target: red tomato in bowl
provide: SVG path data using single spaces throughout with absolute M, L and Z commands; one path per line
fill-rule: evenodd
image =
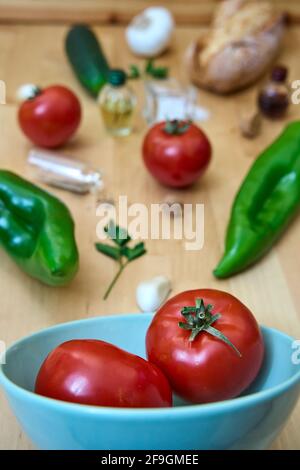
M 141 358 L 104 341 L 96 340 L 81 339 L 66 342 L 54 349 L 48 356 L 42 365 L 36 379 L 35 392 L 38 394 L 60 400 L 89 405 L 119 407 L 168 407 L 172 405 L 172 393 L 169 383 L 162 373 L 156 366 Z
M 193 124 L 174 121 L 168 123 L 162 122 L 157 124 L 149 130 L 144 140 L 143 147 L 143 157 L 145 165 L 154 178 L 164 185 L 171 187 L 178 188 L 186 187 L 196 182 L 206 169 L 211 159 L 211 146 L 209 140 L 202 130 Z
M 48 87 L 43 90 L 37 89 L 36 95 L 24 101 L 20 106 L 18 116 L 20 126 L 26 136 L 36 145 L 48 148 L 54 148 L 64 144 L 75 132 L 80 124 L 81 116 L 81 108 L 79 100 L 73 92 L 64 86 L 57 85 Z
M 169 381 L 174 391 L 181 397 L 193 403 L 204 403 L 224 400 L 236 397 L 248 387 L 258 374 L 263 360 L 264 346 L 261 331 L 254 317 L 248 308 L 232 295 L 221 291 L 210 289 L 200 289 L 187 291 L 179 294 L 167 301 L 158 311 L 154 317 L 147 333 L 146 342 L 148 359 L 162 370 Z M 226 342 L 210 333 L 215 329 L 223 335 L 230 343 Z M 199 330 L 204 323 L 214 329 L 213 330 Z M 213 316 L 219 313 L 219 317 Z M 192 341 L 191 335 L 195 336 Z M 198 307 L 196 311 L 196 302 Z

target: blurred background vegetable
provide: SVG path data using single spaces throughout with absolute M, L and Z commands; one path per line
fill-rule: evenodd
M 141 13 L 133 18 L 126 30 L 126 36 L 127 42 L 132 52 L 137 55 L 140 56 L 153 58 L 161 54 L 170 44 L 174 28 L 174 20 L 169 10 L 163 7 L 148 7 Z
M 194 124 L 190 122 L 173 120 L 156 124 L 149 130 L 144 139 L 143 148 L 143 157 L 145 165 L 154 178 L 164 185 L 176 188 L 182 188 L 187 187 L 196 182 L 206 169 L 211 159 L 211 145 L 207 137 L 203 131 Z
M 223 257 L 214 271 L 216 277 L 225 278 L 241 271 L 260 259 L 271 248 L 295 215 L 299 212 L 300 206 L 300 120 L 289 124 L 283 132 L 257 159 L 250 169 L 241 186 L 234 201 L 226 236 L 225 252 Z
M 262 74 L 266 72 L 279 52 L 285 30 L 286 16 L 281 12 L 276 10 L 272 2 L 257 0 L 228 0 L 220 3 L 214 15 L 209 32 L 200 36 L 198 40 L 194 41 L 190 46 L 187 52 L 187 63 L 191 81 L 198 86 L 222 94 L 234 92 L 256 82 Z
M 259 108 L 263 115 L 269 118 L 282 118 L 286 113 L 289 105 L 290 99 L 290 91 L 287 82 L 288 70 L 286 66 L 278 65 L 274 67 L 271 73 L 270 81 L 260 91 L 258 97 L 258 104 Z
M 51 148 L 59 147 L 64 144 L 74 135 L 78 128 L 81 120 L 81 106 L 79 100 L 73 92 L 64 86 L 58 85 L 54 85 L 42 89 L 38 87 L 28 87 L 27 90 L 29 94 L 19 107 L 18 118 L 20 126 L 25 135 L 35 144 L 42 147 Z M 25 97 L 24 88 L 21 92 Z
M 65 42 L 65 47 L 67 56 L 75 74 L 82 85 L 95 99 L 98 95 L 100 90 L 107 81 L 109 70 L 109 65 L 99 42 L 93 31 L 88 26 L 82 25 L 75 25 L 68 32 Z

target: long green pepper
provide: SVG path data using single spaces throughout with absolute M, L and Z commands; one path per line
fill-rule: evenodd
M 282 133 L 255 161 L 240 188 L 233 204 L 230 221 L 227 231 L 224 256 L 214 271 L 215 276 L 219 278 L 225 278 L 243 270 L 257 261 L 270 249 L 300 208 L 300 121 L 296 121 L 289 124 Z
M 73 279 L 78 269 L 78 253 L 74 235 L 74 224 L 71 214 L 65 205 L 55 197 L 20 177 L 8 171 L 0 170 L 0 243 L 13 260 L 18 264 L 21 269 L 31 276 L 50 286 L 64 285 Z

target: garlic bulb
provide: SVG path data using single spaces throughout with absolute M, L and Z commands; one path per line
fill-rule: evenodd
M 143 312 L 153 312 L 157 310 L 167 298 L 171 290 L 171 284 L 169 280 L 164 276 L 158 276 L 152 279 L 141 283 L 137 286 L 136 293 L 136 300 L 139 307 Z
M 140 14 L 133 18 L 133 19 L 126 30 L 126 37 L 129 47 L 134 54 L 145 57 L 154 57 L 162 53 L 169 45 L 174 28 L 174 20 L 169 10 L 163 7 L 151 7 L 146 9 Z
M 40 88 L 36 86 L 38 85 L 32 84 L 23 84 L 17 89 L 16 96 L 17 101 L 21 103 L 22 102 L 35 97 L 38 93 L 39 89 Z

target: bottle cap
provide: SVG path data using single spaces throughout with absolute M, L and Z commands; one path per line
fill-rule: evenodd
M 124 85 L 126 82 L 127 77 L 125 72 L 121 69 L 111 69 L 108 76 L 108 83 L 114 86 L 118 87 Z
M 271 75 L 272 80 L 278 82 L 283 82 L 285 81 L 287 77 L 288 71 L 287 67 L 279 65 L 273 68 Z

